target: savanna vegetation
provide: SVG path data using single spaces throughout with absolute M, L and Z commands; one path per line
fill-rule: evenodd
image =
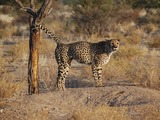
M 115 53 L 108 64 L 104 67 L 103 78 L 105 83 L 112 81 L 132 83 L 134 85 L 153 89 L 160 90 L 160 17 L 160 2 L 153 0 L 81 0 L 53 0 L 53 9 L 48 18 L 42 23 L 58 36 L 59 36 L 62 42 L 66 43 L 80 41 L 98 42 L 106 38 L 119 38 L 121 41 L 121 46 L 117 53 Z M 12 0 L 0 0 L 0 47 L 1 51 L 0 66 L 0 103 L 4 99 L 20 93 L 22 91 L 27 91 L 27 70 L 29 30 L 28 19 L 29 16 L 23 12 L 19 12 L 20 10 L 14 3 Z M 40 58 L 39 65 L 39 72 L 40 86 L 42 89 L 52 87 L 56 80 L 57 68 L 54 56 L 54 49 L 57 45 L 42 32 L 41 35 Z M 77 110 L 72 117 L 78 119 L 86 119 L 88 116 L 97 118 L 97 116 L 101 116 L 102 113 L 109 111 L 104 117 L 105 118 L 110 112 L 115 111 L 112 117 L 116 114 L 119 114 L 118 118 L 123 119 L 130 119 L 126 115 L 126 108 L 123 108 L 122 115 L 117 112 L 119 108 L 110 109 L 105 107 L 103 108 L 100 107 L 91 112 L 87 107 L 85 111 Z M 69 78 L 76 77 L 81 79 L 86 78 L 91 82 L 92 76 L 89 66 L 81 67 L 82 71 L 78 76 L 70 72 Z M 41 4 L 42 0 L 37 0 L 37 7 Z M 27 0 L 22 0 L 23 3 L 28 4 Z M 46 70 L 45 72 L 41 70 Z
M 112 80 L 123 79 L 130 81 L 143 86 L 153 88 L 158 90 L 160 86 L 159 63 L 160 34 L 159 32 L 160 14 L 159 5 L 158 1 L 151 6 L 149 6 L 152 1 L 143 0 L 143 2 L 126 0 L 122 1 L 114 0 L 116 1 L 108 0 L 81 0 L 71 1 L 73 0 L 65 1 L 59 2 L 61 1 L 53 1 L 53 11 L 47 20 L 43 23 L 60 37 L 62 42 L 73 42 L 83 40 L 87 40 L 92 42 L 96 42 L 102 40 L 107 37 L 108 38 L 117 38 L 121 39 L 121 46 L 118 52 L 114 56 L 111 60 L 109 64 L 104 67 L 104 79 L 108 78 L 108 79 L 112 78 Z M 6 65 L 12 64 L 16 61 L 19 61 L 23 59 L 27 59 L 28 53 L 28 45 L 27 41 L 29 32 L 28 31 L 28 16 L 22 12 L 17 12 L 20 10 L 16 7 L 12 7 L 15 5 L 11 5 L 12 1 L 1 1 L 1 5 L 0 10 L 1 14 L 0 23 L 0 33 L 1 43 L 4 44 L 10 41 L 11 42 L 16 42 L 8 48 L 7 53 L 11 57 L 1 57 L 1 76 L 5 76 L 6 73 L 8 77 L 8 74 L 5 70 Z M 55 43 L 50 40 L 46 40 L 46 35 L 42 33 L 43 39 L 45 39 L 41 41 L 41 45 L 40 54 L 44 55 L 49 57 L 53 52 L 55 47 Z M 87 68 L 87 74 L 91 70 Z M 40 4 L 40 0 L 36 4 Z M 10 77 L 13 79 L 15 77 Z M 4 79 L 3 77 L 0 78 Z M 3 80 L 0 81 L 4 82 Z

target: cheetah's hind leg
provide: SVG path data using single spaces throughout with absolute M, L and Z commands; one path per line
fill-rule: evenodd
M 68 74 L 69 69 L 69 65 L 67 64 L 61 64 L 63 65 L 59 65 L 58 70 L 58 75 L 57 82 L 57 86 L 58 90 L 65 90 L 65 80 Z

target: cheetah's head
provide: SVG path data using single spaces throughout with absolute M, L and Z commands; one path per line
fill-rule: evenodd
M 110 39 L 109 41 L 109 45 L 112 51 L 117 51 L 119 47 L 120 41 L 119 39 Z

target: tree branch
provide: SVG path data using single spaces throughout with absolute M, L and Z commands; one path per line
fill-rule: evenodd
M 48 15 L 51 13 L 52 9 L 53 8 L 50 8 L 47 14 Z
M 35 17 L 37 17 L 37 13 L 30 8 L 28 7 L 24 7 L 24 6 L 21 1 L 17 0 L 14 0 L 21 9 L 22 10 L 26 12 Z
M 18 0 L 14 0 L 20 8 L 24 8 L 23 4 Z
M 51 12 L 52 8 L 51 9 L 52 4 L 52 0 L 44 0 L 44 1 L 40 9 L 39 9 L 37 13 L 38 15 L 37 14 L 38 17 L 37 22 L 43 21 L 41 20 L 44 18 Z
M 30 8 L 28 7 L 24 7 L 24 6 L 20 0 L 14 0 L 21 9 L 21 10 L 25 11 L 31 15 L 32 15 L 35 21 L 33 22 L 39 22 L 39 24 L 42 20 L 43 19 L 51 12 L 52 8 L 51 9 L 52 4 L 52 0 L 44 0 L 43 4 L 42 5 L 38 11 L 38 12 L 33 11 L 35 10 L 35 5 L 34 0 L 30 0 Z
M 30 0 L 30 7 L 33 9 L 35 9 L 35 1 L 34 0 Z

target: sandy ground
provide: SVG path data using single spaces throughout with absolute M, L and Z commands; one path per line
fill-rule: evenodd
M 143 116 L 148 108 L 153 108 L 159 112 L 160 112 L 160 92 L 158 91 L 145 88 L 141 88 L 136 86 L 129 86 L 111 85 L 113 86 L 109 86 L 97 88 L 93 87 L 83 88 L 67 88 L 67 90 L 63 91 L 45 91 L 45 93 L 41 93 L 38 95 L 28 95 L 25 93 L 21 93 L 21 95 L 16 96 L 16 95 L 11 98 L 4 101 L 3 104 L 1 102 L 0 111 L 0 119 L 3 120 L 28 120 L 26 119 L 36 120 L 40 119 L 45 120 L 45 119 L 52 120 L 66 120 L 71 118 L 74 111 L 78 109 L 83 109 L 84 105 L 86 107 L 93 108 L 97 106 L 102 106 L 119 107 L 126 106 L 128 109 L 128 113 L 130 117 L 134 120 L 143 120 Z M 160 116 L 156 116 L 157 120 L 160 119 Z

